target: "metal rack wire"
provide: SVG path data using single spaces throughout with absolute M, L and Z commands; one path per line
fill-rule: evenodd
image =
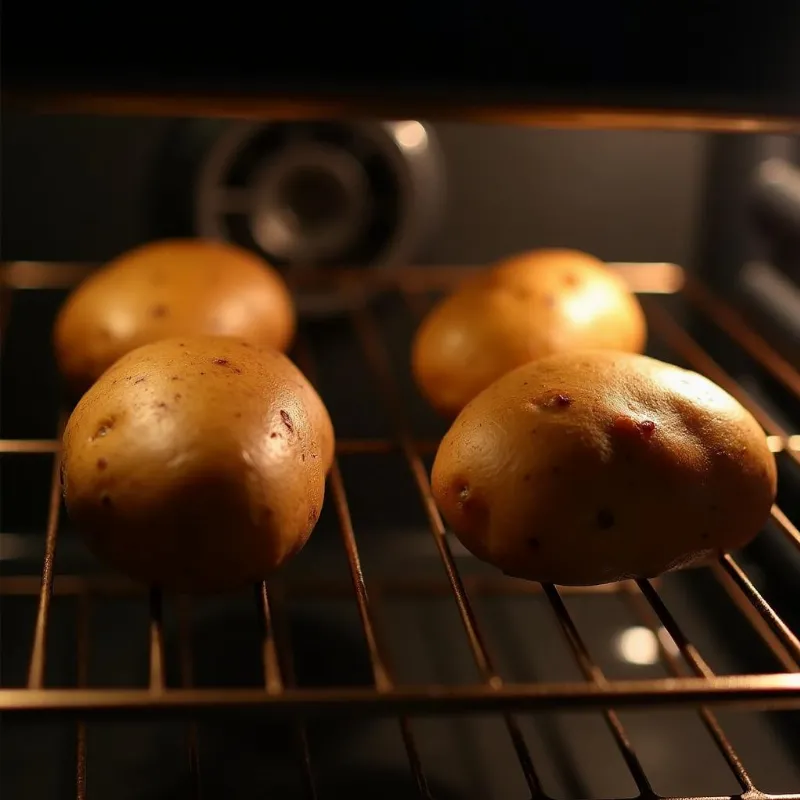
M 187 719 L 186 743 L 194 791 L 199 796 L 201 779 L 196 719 L 240 708 L 257 708 L 292 721 L 299 770 L 308 798 L 318 796 L 304 720 L 319 714 L 378 715 L 395 717 L 420 798 L 432 797 L 410 716 L 476 711 L 500 713 L 532 798 L 548 798 L 515 714 L 527 710 L 599 709 L 642 798 L 658 797 L 615 709 L 680 705 L 694 709 L 747 799 L 772 797 L 759 791 L 710 707 L 716 705 L 768 708 L 800 708 L 800 639 L 764 598 L 735 555 L 725 554 L 709 570 L 775 659 L 774 674 L 717 676 L 679 625 L 653 581 L 643 580 L 579 591 L 618 594 L 644 626 L 656 634 L 668 678 L 618 681 L 607 678 L 592 656 L 563 599 L 566 590 L 503 578 L 461 575 L 431 491 L 423 456 L 435 450 L 436 442 L 416 439 L 405 411 L 389 354 L 373 312 L 367 306 L 352 313 L 351 326 L 394 424 L 394 438 L 338 440 L 337 455 L 401 452 L 425 511 L 427 523 L 480 680 L 468 686 L 408 685 L 397 682 L 384 642 L 379 610 L 381 599 L 392 596 L 423 596 L 443 590 L 440 583 L 423 578 L 386 579 L 367 586 L 342 472 L 336 462 L 327 483 L 349 569 L 349 582 L 338 578 L 295 587 L 310 595 L 353 592 L 371 667 L 372 687 L 297 688 L 287 630 L 284 591 L 265 582 L 254 589 L 254 618 L 261 632 L 262 688 L 194 688 L 190 640 L 191 602 L 179 598 L 180 688 L 169 687 L 166 680 L 163 599 L 159 591 L 149 591 L 149 685 L 145 688 L 88 688 L 88 619 L 91 603 L 98 597 L 140 592 L 144 589 L 114 576 L 57 575 L 55 569 L 60 517 L 59 442 L 55 440 L 0 440 L 0 453 L 7 456 L 26 453 L 53 454 L 42 574 L 1 577 L 0 595 L 39 596 L 25 689 L 0 689 L 0 711 L 39 717 L 56 714 L 77 720 L 76 796 L 86 798 L 86 719 L 177 714 Z M 543 594 L 583 677 L 583 682 L 507 683 L 498 673 L 472 605 L 477 596 L 519 592 Z M 729 305 L 672 265 L 618 265 L 619 271 L 645 292 L 682 292 L 686 299 L 796 397 L 800 397 L 800 374 Z M 779 456 L 800 465 L 800 437 L 785 430 L 708 354 L 654 295 L 643 299 L 651 331 L 675 354 L 731 392 L 754 413 Z M 77 597 L 77 687 L 49 689 L 44 682 L 52 595 Z M 380 279 L 390 289 L 401 294 L 414 314 L 423 313 L 425 292 L 464 276 L 463 268 L 389 272 Z M 4 290 L 70 285 L 82 276 L 85 268 L 35 264 L 10 264 L 4 270 Z M 800 530 L 776 504 L 770 521 L 799 552 Z M 296 353 L 300 367 L 314 380 L 317 368 L 311 349 L 301 339 Z M 345 272 L 335 280 L 350 280 Z

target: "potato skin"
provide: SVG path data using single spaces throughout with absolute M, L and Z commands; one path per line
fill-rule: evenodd
M 54 343 L 58 366 L 71 391 L 79 396 L 119 357 L 141 345 L 164 338 L 195 335 L 224 335 L 244 338 L 284 351 L 290 343 L 295 331 L 295 313 L 291 297 L 281 276 L 258 256 L 234 245 L 207 240 L 176 239 L 153 242 L 127 252 L 94 273 L 71 294 L 60 311 L 55 324 Z
M 700 375 L 639 355 L 596 350 L 552 356 L 514 370 L 483 391 L 462 411 L 440 445 L 433 468 L 432 485 L 437 504 L 454 532 L 473 554 L 515 577 L 567 585 L 594 585 L 632 577 L 651 577 L 699 561 L 717 552 L 739 547 L 752 540 L 767 518 L 776 493 L 776 465 L 760 426 L 734 398 Z
M 471 399 L 500 376 L 529 361 L 560 352 L 592 348 L 642 352 L 646 339 L 645 319 L 638 301 L 621 279 L 597 259 L 575 250 L 538 250 L 506 259 L 472 280 L 433 309 L 420 326 L 413 345 L 412 367 L 418 386 L 431 405 L 445 416 L 454 417 Z
M 262 579 L 302 547 L 318 519 L 324 496 L 325 477 L 333 450 L 333 428 L 320 398 L 294 364 L 276 351 L 226 337 L 190 337 L 158 341 L 133 351 L 116 362 L 82 397 L 68 421 L 63 440 L 62 479 L 67 510 L 97 556 L 136 580 L 180 591 L 205 592 L 231 589 Z

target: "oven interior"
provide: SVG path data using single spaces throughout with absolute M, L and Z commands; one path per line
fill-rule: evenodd
M 337 464 L 329 478 L 323 515 L 304 552 L 273 580 L 241 594 L 214 598 L 163 597 L 107 572 L 84 549 L 60 503 L 58 437 L 66 415 L 51 350 L 50 325 L 63 298 L 88 266 L 18 261 L 4 264 L 2 307 L 2 420 L 0 427 L 3 556 L 0 560 L 0 784 L 6 798 L 419 797 L 460 800 L 484 798 L 800 797 L 800 605 L 797 601 L 800 549 L 800 379 L 789 340 L 764 321 L 772 316 L 735 282 L 661 263 L 615 264 L 641 295 L 650 326 L 649 354 L 702 372 L 749 406 L 764 428 L 780 468 L 779 498 L 770 522 L 752 545 L 707 566 L 648 580 L 579 590 L 535 585 L 504 577 L 470 557 L 445 529 L 431 498 L 427 475 L 443 424 L 416 393 L 407 367 L 410 337 L 430 304 L 470 272 L 470 267 L 405 267 L 357 276 L 374 287 L 369 300 L 335 316 L 303 322 L 292 356 L 317 385 L 337 428 Z M 708 205 L 709 226 L 718 232 L 731 208 L 724 198 Z M 325 279 L 344 290 L 354 275 L 340 269 Z

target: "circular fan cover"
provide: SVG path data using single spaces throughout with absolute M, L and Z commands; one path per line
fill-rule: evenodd
M 379 123 L 300 122 L 230 125 L 213 143 L 202 160 L 195 189 L 195 230 L 201 236 L 225 239 L 261 253 L 271 264 L 290 272 L 345 268 L 371 268 L 400 265 L 414 259 L 436 220 L 442 202 L 443 178 L 438 149 L 431 130 L 417 120 Z M 301 311 L 329 311 L 352 303 L 356 297 L 334 296 L 322 290 L 303 290 L 299 297 Z

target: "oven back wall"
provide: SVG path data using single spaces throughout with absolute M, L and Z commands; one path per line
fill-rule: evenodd
M 421 261 L 479 263 L 515 251 L 535 246 L 566 245 L 584 249 L 610 260 L 667 260 L 691 264 L 698 224 L 706 139 L 700 134 L 648 132 L 535 130 L 509 127 L 442 123 L 436 126 L 447 173 L 447 198 L 443 217 Z M 2 254 L 5 259 L 102 260 L 153 236 L 152 210 L 159 180 L 159 156 L 174 120 L 76 117 L 36 117 L 9 113 L 4 116 L 2 135 Z

